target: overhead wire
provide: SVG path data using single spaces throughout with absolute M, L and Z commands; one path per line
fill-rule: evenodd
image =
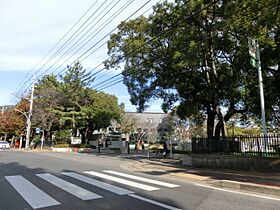
M 77 29 L 76 30 L 64 43 L 49 59 L 38 71 L 42 70 L 47 64 L 53 58 L 57 55 L 63 50 L 64 50 L 66 46 L 70 44 L 81 32 L 80 30 L 85 30 L 85 28 L 89 26 L 91 22 L 87 25 L 85 24 L 92 19 L 97 12 L 103 7 L 108 0 L 105 0 L 89 17 L 85 20 L 81 26 Z
M 110 84 L 104 84 L 107 86 L 104 88 L 107 88 L 108 85 L 110 86 L 112 86 L 113 83 L 114 85 L 115 84 L 116 84 L 122 81 L 122 79 L 119 81 L 115 81 L 115 80 L 110 82 L 112 83 L 112 84 L 110 85 Z M 104 68 L 100 70 L 95 73 L 99 73 L 103 71 L 104 69 Z M 103 88 L 105 87 L 100 87 L 102 88 L 99 88 L 99 90 L 105 89 Z M 97 66 L 98 67 L 104 63 L 102 63 Z M 104 80 L 104 82 L 108 81 L 109 80 Z M 115 78 L 116 75 L 112 78 L 111 79 Z M 123 74 L 121 73 L 119 74 L 117 75 L 119 75 Z M 206 9 L 205 7 L 203 10 Z M 212 3 L 213 5 L 213 2 Z
M 93 45 L 87 50 L 83 53 L 70 64 L 71 65 L 80 59 L 89 52 L 90 52 L 86 57 L 81 60 L 85 60 L 87 58 L 103 46 L 108 42 L 105 39 L 114 31 L 119 27 L 117 26 L 114 28 L 100 39 Z M 126 21 L 136 14 L 139 11 L 148 4 L 151 0 L 150 0 L 145 3 L 128 17 L 123 21 Z M 95 47 L 102 41 L 105 40 L 98 48 L 91 52 L 90 51 Z M 68 68 L 65 68 L 63 69 L 55 75 L 57 76 L 61 74 L 61 73 L 67 69 Z
M 78 38 L 75 43 L 70 46 L 59 58 L 57 58 L 55 62 L 41 73 L 39 77 L 40 77 L 46 73 L 52 68 L 54 67 L 69 54 L 74 47 L 81 41 L 84 36 L 90 32 L 92 28 L 96 26 L 102 19 L 105 16 L 116 6 L 116 4 L 120 2 L 120 0 L 118 0 L 115 4 L 110 7 L 108 11 L 106 11 L 104 15 L 100 17 L 99 18 L 96 23 L 96 19 L 94 19 L 85 27 L 84 28 L 80 33 L 76 35 L 72 41 L 67 44 L 70 44 L 74 40 L 91 24 L 95 21 L 95 22 L 82 36 Z M 81 49 L 89 42 L 92 38 L 90 40 L 81 47 L 73 54 L 69 57 L 61 64 L 57 67 L 56 67 L 54 71 L 55 71 L 61 67 L 63 65 L 70 59 Z M 108 9 L 108 6 L 114 3 L 115 0 L 112 0 L 110 4 L 105 7 L 97 16 L 101 15 L 101 13 Z M 83 42 L 85 39 L 82 41 Z
M 97 91 L 100 91 L 112 86 L 121 82 L 122 82 L 122 79 L 121 79 L 118 80 L 113 78 L 116 78 L 118 76 L 122 76 L 123 73 L 129 71 L 130 69 L 130 68 L 123 71 L 122 72 L 115 75 L 93 86 L 95 87 Z M 198 13 L 202 12 L 204 10 L 217 2 L 217 1 L 210 3 L 209 5 L 198 11 L 192 14 L 191 16 L 187 17 L 187 19 L 191 18 L 192 17 Z M 198 42 L 202 42 L 205 41 L 209 39 L 211 39 L 214 37 L 209 37 L 205 39 Z M 176 26 L 180 25 L 184 20 L 182 21 L 181 21 L 174 26 Z M 260 16 L 260 13 L 253 18 L 254 19 Z M 271 8 L 274 9 L 275 9 L 279 7 L 279 4 L 278 6 Z M 104 86 L 99 87 L 97 87 L 103 84 L 101 83 L 106 83 L 102 85 Z M 155 37 L 158 37 L 162 35 L 163 34 L 159 34 L 159 35 Z M 139 48 L 135 49 L 132 51 L 138 50 L 138 49 Z M 110 82 L 109 81 L 113 79 L 114 80 Z M 166 33 L 165 31 L 164 33 Z
M 103 46 L 107 44 L 107 41 L 104 42 L 97 48 L 84 58 L 80 60 L 82 61 L 86 59 L 95 52 Z M 103 60 L 102 62 L 90 70 L 88 71 L 91 72 L 92 72 L 99 67 L 103 65 Z M 96 72 L 91 75 L 94 76 L 98 74 L 104 70 L 105 69 L 100 69 L 102 70 L 99 70 Z M 143 13 L 140 15 L 143 15 L 149 11 L 153 6 L 152 7 L 148 9 Z M 60 74 L 62 74 L 60 73 L 66 69 L 63 69 L 62 71 L 55 75 L 58 76 Z M 157 2 L 157 3 L 159 2 L 163 0 L 161 0 Z M 127 4 L 126 8 L 128 6 Z M 115 17 L 116 16 L 112 17 L 115 18 Z M 133 1 L 135 0 L 131 0 Z
M 82 24 L 62 45 L 60 47 L 43 65 L 36 71 L 36 73 L 40 72 L 51 60 L 53 58 L 61 52 L 69 43 L 73 38 L 85 25 L 90 19 L 94 17 L 94 16 L 105 4 L 108 0 L 106 0 L 93 12 L 92 13 Z M 71 28 L 72 30 L 75 27 L 90 10 L 95 5 L 97 1 L 96 1 L 82 16 Z M 31 86 L 32 82 L 31 82 L 27 85 L 30 86 Z M 25 92 L 28 87 L 23 91 Z M 32 78 L 30 77 L 28 80 L 29 80 Z M 37 79 L 39 78 L 41 77 L 37 77 Z M 70 29 L 69 31 L 71 31 Z
M 79 59 L 95 47 L 99 42 L 103 40 L 108 36 L 115 30 L 118 28 L 116 27 L 107 34 L 100 40 L 94 45 L 92 46 L 85 52 L 81 55 L 74 61 L 71 64 L 75 62 L 75 61 Z M 123 21 L 126 21 L 134 15 L 149 3 L 152 0 L 150 0 L 145 3 L 139 8 L 128 17 Z M 102 47 L 101 45 L 100 46 L 92 52 L 87 55 L 83 60 L 87 58 L 91 55 L 93 54 L 93 52 L 94 52 L 101 47 Z M 102 45 L 104 45 L 108 42 L 106 40 Z M 120 12 L 119 12 L 114 16 L 115 18 L 115 16 L 120 14 Z M 124 10 L 128 5 L 128 4 L 126 6 L 125 4 Z M 133 1 L 129 1 L 129 4 L 132 2 Z M 63 70 L 64 71 L 66 68 L 63 69 Z M 41 75 L 42 76 L 41 74 L 39 77 L 39 79 Z M 30 82 L 29 87 L 31 84 Z M 24 93 L 26 90 L 25 88 Z M 55 75 L 58 76 L 58 75 L 59 74 Z M 60 74 L 62 71 L 59 73 Z
M 68 30 L 56 43 L 48 52 L 38 63 L 34 66 L 33 67 L 25 76 L 22 80 L 20 84 L 19 85 L 16 90 L 18 90 L 18 91 L 23 88 L 24 82 L 26 82 L 25 80 L 38 65 L 49 56 L 49 55 L 63 40 L 74 28 L 88 13 L 95 5 L 98 1 L 99 0 L 96 0 L 82 15 Z M 39 70 L 37 70 L 34 74 L 38 73 Z M 29 78 L 30 79 L 32 76 Z
M 134 0 L 130 0 L 127 2 L 119 9 L 112 15 L 108 18 L 102 23 L 101 24 L 99 30 L 97 30 L 97 29 L 93 31 L 86 37 L 81 41 L 81 39 L 94 27 L 92 27 L 82 36 L 80 40 L 78 40 L 75 44 L 71 46 L 68 51 L 66 51 L 64 55 L 66 55 L 69 51 L 70 53 L 77 43 L 82 44 L 83 42 L 83 45 L 78 48 L 71 56 L 52 71 L 54 73 L 61 67 L 78 52 L 84 47 L 105 28 L 107 27 L 109 23 L 128 7 Z M 115 6 L 114 4 L 98 21 L 98 24 Z M 102 44 L 103 45 L 97 48 L 94 52 L 101 48 L 104 45 Z M 64 68 L 61 72 L 65 70 L 67 68 Z M 70 64 L 70 65 L 76 61 L 77 59 Z M 116 4 L 120 2 L 120 0 L 116 3 Z M 99 44 L 98 40 L 96 43 Z M 80 61 L 87 59 L 85 58 Z
M 99 76 L 95 78 L 96 80 L 101 78 L 105 76 L 107 76 L 105 75 L 109 72 L 108 71 L 104 72 L 104 70 L 106 69 L 105 67 L 101 69 L 94 73 L 93 72 L 93 76 L 95 76 L 102 72 L 104 73 Z M 102 61 L 100 64 L 95 67 L 91 70 L 89 71 L 94 71 L 96 69 L 100 66 L 104 64 Z M 139 16 L 142 16 L 143 15 L 152 9 L 153 5 L 152 7 L 148 9 Z M 164 0 L 159 0 L 157 3 L 161 2 L 162 1 Z M 105 45 L 107 43 L 106 41 Z
M 213 2 L 212 2 L 206 6 L 199 10 L 195 12 L 194 12 L 189 16 L 185 18 L 181 21 L 180 21 L 171 27 L 164 31 L 163 31 L 156 36 L 155 36 L 148 41 L 143 44 L 139 47 L 130 51 L 127 55 L 128 55 L 142 48 L 146 45 L 150 43 L 158 38 L 164 34 L 165 34 L 170 31 L 177 27 L 185 21 L 191 18 L 200 13 L 214 4 L 217 1 Z M 123 71 L 122 72 L 115 75 L 93 86 L 98 91 L 99 91 L 104 89 L 104 87 L 110 87 L 108 81 L 109 81 L 117 77 L 118 76 L 120 76 L 125 72 L 129 71 L 129 69 L 127 69 Z M 116 62 L 117 62 L 121 61 L 124 57 L 120 57 Z M 117 84 L 115 80 L 114 79 L 113 84 Z M 99 87 L 103 83 L 105 83 L 105 85 L 103 84 L 103 86 Z

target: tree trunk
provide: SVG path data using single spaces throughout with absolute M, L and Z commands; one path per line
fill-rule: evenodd
M 11 145 L 14 145 L 15 135 L 12 136 Z
M 212 110 L 208 110 L 207 115 L 207 137 L 210 138 L 208 139 L 213 138 L 214 134 L 214 124 L 215 120 L 216 112 Z
M 88 125 L 86 130 L 85 137 L 86 144 L 88 144 L 90 140 L 94 139 L 93 138 L 93 133 L 95 128 L 95 124 L 92 120 L 88 120 Z
M 23 137 L 21 135 L 20 138 L 19 149 L 21 149 L 22 145 Z
M 222 133 L 222 137 L 225 137 L 226 136 L 225 123 L 224 118 L 221 112 L 221 110 L 222 109 L 218 108 L 217 113 L 218 118 L 218 122 L 215 129 L 215 136 L 218 140 L 220 137 Z

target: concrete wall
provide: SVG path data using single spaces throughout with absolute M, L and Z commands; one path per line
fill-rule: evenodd
M 204 154 L 198 155 L 196 154 L 192 154 L 192 166 L 196 167 L 205 168 L 214 168 L 233 169 L 244 170 L 259 171 L 263 171 L 280 172 L 280 158 L 264 157 L 241 157 L 229 155 L 216 155 Z

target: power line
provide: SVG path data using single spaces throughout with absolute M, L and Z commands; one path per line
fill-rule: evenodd
M 97 71 L 98 72 L 93 73 L 93 76 L 95 76 L 100 73 L 104 71 L 106 68 L 103 68 Z M 89 71 L 93 71 L 92 72 L 100 66 L 104 64 L 103 63 L 102 61 L 100 64 L 95 67 L 91 70 Z M 96 77 L 96 79 L 99 79 L 106 75 L 107 72 L 105 72 L 100 76 Z M 152 7 L 148 9 L 143 13 L 139 16 L 142 16 L 143 15 L 152 9 L 153 5 Z M 159 0 L 157 3 L 161 2 L 162 1 L 164 0 Z M 108 42 L 103 43 L 105 44 Z M 86 59 L 88 57 L 87 55 Z
M 158 34 L 160 35 L 158 35 L 155 37 L 154 37 L 148 41 L 143 44 L 139 47 L 135 49 L 134 49 L 127 53 L 127 55 L 129 55 L 134 52 L 142 48 L 149 43 L 153 41 L 157 38 L 163 34 Z M 103 68 L 97 72 L 93 74 L 96 75 L 100 73 L 106 69 L 106 67 Z M 105 74 L 104 74 L 101 76 L 96 78 L 96 79 L 98 78 L 99 79 L 104 76 L 106 75 L 106 71 Z M 176 11 L 172 11 L 169 15 L 174 14 L 172 13 L 176 13 Z M 123 58 L 119 58 L 116 62 L 120 61 L 124 58 L 122 57 Z M 116 75 L 120 75 L 123 73 L 120 73 Z M 185 5 L 183 5 L 179 8 L 181 8 Z M 98 85 L 94 85 L 95 87 Z M 102 64 L 97 65 L 99 66 Z M 143 12 L 142 16 L 144 14 Z M 167 32 L 162 33 L 164 34 L 165 33 Z M 148 10 L 145 12 L 146 13 Z M 113 78 L 115 77 L 114 75 Z M 100 84 L 102 83 L 97 83 Z M 160 2 L 159 0 L 158 2 Z M 93 71 L 92 69 L 91 71 Z M 111 79 L 110 77 L 109 79 Z
M 75 43 L 70 46 L 70 48 L 65 51 L 54 63 L 45 70 L 44 71 L 39 77 L 40 77 L 50 70 L 53 67 L 57 64 L 62 60 L 63 60 L 66 55 L 68 55 L 68 52 L 71 52 L 71 50 L 89 31 L 101 21 L 104 16 L 103 16 L 96 22 L 98 23 L 93 24 L 88 31 L 83 34 L 82 37 L 78 38 L 78 39 Z M 94 18 L 90 23 L 79 32 L 68 44 L 69 45 L 86 29 L 96 20 Z M 97 16 L 97 17 L 108 8 L 109 5 L 113 4 L 115 0 L 113 0 L 110 4 L 105 7 Z M 59 68 L 75 55 L 76 51 L 74 54 L 65 61 L 58 67 L 55 69 L 58 69 Z M 117 3 L 121 1 L 119 0 L 118 1 L 118 2 L 112 6 L 111 7 L 105 14 L 106 15 L 110 12 Z M 102 5 L 103 6 L 106 1 L 98 8 L 100 9 Z M 82 46 L 85 46 L 88 42 L 84 45 Z M 63 48 L 60 52 L 64 49 L 66 48 Z M 83 47 L 79 48 L 80 49 Z
M 103 25 L 105 25 L 109 23 L 125 9 L 135 0 L 130 0 L 121 7 L 118 11 L 113 14 L 115 15 L 111 15 L 111 17 L 107 19 L 108 21 L 103 23 Z M 99 44 L 100 41 L 104 40 L 107 36 L 111 34 L 113 30 L 110 32 L 100 40 L 93 46 L 84 53 L 78 58 L 70 64 L 70 65 L 74 63 L 75 61 L 79 59 L 93 48 L 98 44 Z M 105 41 L 105 42 L 92 52 L 88 55 L 86 56 L 88 57 L 81 59 L 84 60 L 99 49 L 107 43 L 107 41 Z M 137 12 L 149 3 L 152 0 L 150 0 L 147 2 L 142 6 L 135 12 L 126 19 L 125 21 L 130 18 Z M 77 53 L 82 47 L 80 47 L 71 57 Z M 57 74 L 56 73 L 56 77 L 58 75 L 66 69 L 65 67 L 64 69 Z M 50 69 L 48 69 L 37 78 L 39 78 L 45 73 Z M 68 58 L 60 67 L 67 61 L 71 58 Z M 101 31 L 100 29 L 95 35 Z M 105 28 L 104 26 L 102 29 Z M 117 27 L 114 29 L 115 30 Z M 56 69 L 57 70 L 59 67 Z M 85 46 L 84 44 L 83 46 Z
M 80 59 L 80 58 L 86 54 L 96 46 L 99 42 L 103 40 L 109 35 L 116 29 L 118 28 L 116 27 L 112 30 L 98 42 L 93 46 L 92 46 L 78 58 L 76 60 Z M 152 0 L 149 0 L 133 13 L 123 21 L 126 21 L 134 15 L 145 6 Z M 99 46 L 99 47 L 89 54 L 84 58 L 82 60 L 86 59 L 87 58 L 94 52 L 98 49 L 100 48 L 108 42 L 104 42 L 103 44 Z M 125 5 L 123 9 L 124 9 L 133 1 L 129 1 L 127 5 Z M 113 17 L 115 17 L 121 13 L 119 12 Z M 64 71 L 66 68 L 63 69 L 63 70 Z M 71 64 L 74 63 L 73 61 Z M 100 63 L 99 67 L 101 65 Z M 62 71 L 59 73 L 60 74 Z M 25 90 L 26 92 L 26 89 Z
M 75 36 L 85 25 L 99 10 L 100 9 L 103 7 L 108 0 L 105 0 L 90 16 L 85 20 L 87 21 L 84 21 L 80 27 L 70 36 L 58 50 L 54 53 L 44 65 L 40 67 L 41 68 L 37 71 L 39 71 L 43 69 L 43 67 L 45 67 L 49 61 L 57 55 L 63 50 L 64 50 L 66 46 L 70 43 L 72 43 L 70 42 L 78 36 Z M 89 23 L 88 25 L 84 28 L 88 27 Z M 82 32 L 84 30 L 83 28 Z
M 214 4 L 216 3 L 216 1 L 209 4 L 203 8 L 197 11 L 192 13 L 191 15 L 186 18 L 185 18 L 166 30 L 161 32 L 161 33 L 156 36 L 152 38 L 148 41 L 139 47 L 129 52 L 128 55 L 142 48 L 149 43 L 155 40 L 164 34 L 165 34 L 170 31 L 177 27 L 185 21 L 197 15 Z M 120 81 L 118 82 L 114 80 L 112 85 L 111 83 L 111 85 L 107 82 L 117 77 L 118 76 L 122 75 L 125 72 L 127 72 L 131 69 L 129 68 L 117 74 L 101 82 L 96 85 L 94 85 L 95 88 L 99 90 L 102 90 L 113 85 L 114 83 L 114 85 L 120 82 Z M 117 62 L 121 61 L 124 57 L 120 57 L 116 62 Z M 99 88 L 97 87 L 101 85 L 103 85 L 102 84 L 104 85 Z M 210 38 L 212 38 L 211 36 Z M 103 84 L 104 83 L 106 84 Z
M 67 46 L 71 40 L 79 31 L 98 11 L 98 10 L 103 7 L 108 0 L 107 0 L 101 4 L 87 19 L 74 33 L 75 34 L 72 34 L 68 40 L 66 40 L 60 48 L 48 59 L 49 60 L 45 62 L 37 71 L 37 73 L 41 71 L 47 64 L 51 59 L 57 55 L 64 49 L 65 49 L 65 46 Z M 44 71 L 39 77 L 36 78 L 39 79 L 42 75 L 46 73 L 48 71 Z M 24 93 L 28 88 L 28 87 L 23 91 Z M 28 86 L 32 85 L 31 84 L 30 82 Z M 88 24 L 86 27 L 87 27 L 90 25 Z M 91 7 L 92 8 L 94 5 L 91 6 Z M 86 14 L 82 15 L 85 16 L 85 15 Z M 74 40 L 76 38 L 75 36 Z M 31 79 L 30 77 L 29 80 Z M 28 81 L 27 79 L 26 82 Z M 82 19 L 81 17 L 80 19 Z
M 99 84 L 94 85 L 94 87 L 98 87 L 100 85 L 105 82 L 104 86 L 106 86 L 105 88 L 103 87 L 102 86 L 101 89 L 98 90 L 104 89 L 113 85 L 109 85 L 108 81 L 109 81 L 117 77 L 117 76 L 121 76 L 123 72 L 122 72 L 108 79 L 98 83 Z M 214 1 L 216 2 L 213 2 L 204 8 L 200 10 L 188 17 L 186 18 L 188 19 L 198 14 L 209 7 L 218 2 L 219 1 Z M 107 68 L 104 68 L 95 73 L 95 75 L 101 72 Z M 209 37 L 201 41 L 199 42 L 201 42 L 205 41 L 209 39 L 212 39 L 212 37 Z M 186 19 L 175 25 L 175 28 L 176 27 L 186 20 Z M 132 52 L 133 52 L 142 48 L 142 46 L 139 47 L 141 48 L 134 49 Z M 101 77 L 96 77 L 99 79 L 105 75 L 106 75 L 106 71 Z M 116 80 L 116 79 L 112 81 L 114 83 L 112 84 L 116 84 L 119 82 L 115 82 Z M 274 9 L 279 7 L 279 5 L 278 4 L 278 6 L 271 8 Z M 257 16 L 252 19 L 254 19 L 260 16 L 260 14 L 257 15 Z M 163 34 L 161 34 L 156 37 L 157 38 Z M 174 26 L 171 28 L 172 30 L 174 27 Z M 143 44 L 145 45 L 148 43 Z M 130 54 L 131 52 L 127 53 Z M 123 80 L 118 81 L 120 82 Z M 120 61 L 122 59 L 121 57 Z M 164 33 L 166 33 L 165 31 Z
M 103 22 L 100 26 L 101 27 L 97 32 L 97 29 L 91 32 L 87 37 L 82 40 L 83 37 L 88 34 L 95 25 L 94 25 L 78 40 L 61 56 L 59 60 L 63 59 L 63 56 L 68 55 L 72 50 L 78 44 L 76 43 L 81 44 L 84 42 L 86 42 L 76 50 L 70 57 L 57 67 L 55 68 L 57 69 L 53 70 L 53 74 L 55 72 L 69 60 L 78 52 L 84 47 L 105 28 L 106 28 L 111 21 L 115 19 L 114 18 L 126 9 L 134 0 L 131 0 L 126 3 L 118 10 L 112 15 Z M 100 17 L 96 24 L 98 23 L 120 2 L 120 0 L 114 4 L 102 17 Z M 55 65 L 52 65 L 48 70 L 52 67 Z M 63 71 L 67 68 L 65 68 L 61 71 Z M 72 61 L 71 65 L 73 63 Z
M 97 0 L 86 10 L 86 11 L 72 26 L 56 43 L 48 52 L 35 66 L 31 69 L 31 71 L 26 74 L 22 81 L 17 88 L 17 90 L 21 89 L 23 86 L 23 84 L 25 80 L 30 74 L 42 61 L 46 59 L 49 54 L 59 45 L 62 41 L 73 29 L 84 17 L 95 5 L 97 2 Z M 37 70 L 34 74 L 38 73 L 38 71 Z
M 117 26 L 104 36 L 97 42 L 87 50 L 81 55 L 73 61 L 70 65 L 71 65 L 76 61 L 83 57 L 83 56 L 89 52 L 95 47 L 102 41 L 107 38 L 110 34 L 118 28 L 118 26 Z M 139 8 L 128 17 L 123 21 L 126 21 L 136 14 L 139 11 L 148 4 L 151 0 L 148 1 Z M 84 58 L 81 60 L 84 60 L 94 53 L 97 50 L 94 50 L 94 51 L 90 53 Z M 64 69 L 60 71 L 60 72 L 56 74 L 56 76 L 60 75 L 66 68 L 64 68 Z M 99 48 L 100 48 L 108 42 L 106 40 L 103 44 L 98 47 Z

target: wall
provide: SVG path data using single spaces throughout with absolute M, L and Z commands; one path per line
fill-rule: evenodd
M 229 155 L 216 155 L 206 154 L 200 155 L 196 154 L 192 154 L 192 166 L 196 167 L 205 168 L 214 168 L 233 169 L 242 170 L 261 171 L 280 172 L 280 158 L 266 157 L 241 157 Z

